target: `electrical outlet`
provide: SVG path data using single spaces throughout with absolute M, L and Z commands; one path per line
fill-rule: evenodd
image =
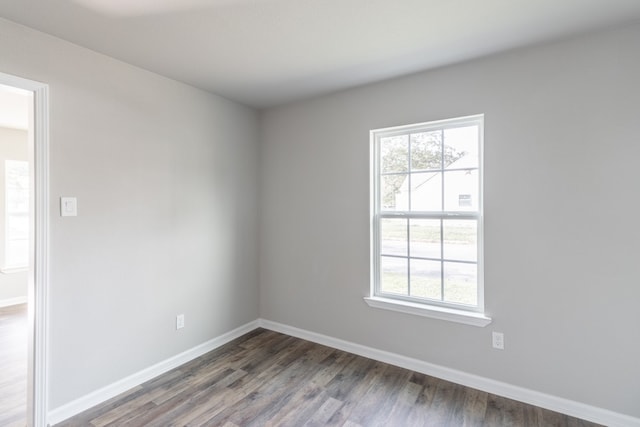
M 180 314 L 176 316 L 176 330 L 184 328 L 185 324 L 185 318 L 184 314 Z
M 492 332 L 492 342 L 493 348 L 497 349 L 504 350 L 504 334 L 500 332 Z

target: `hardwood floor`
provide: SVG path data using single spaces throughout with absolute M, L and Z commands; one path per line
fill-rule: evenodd
M 24 426 L 26 422 L 27 372 L 27 304 L 0 308 L 0 426 Z
M 84 426 L 309 426 L 545 426 L 596 426 L 591 423 L 400 368 L 267 330 L 258 329 L 226 345 L 57 425 L 61 427 Z

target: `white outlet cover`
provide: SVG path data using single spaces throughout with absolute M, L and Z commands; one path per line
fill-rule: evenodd
M 504 348 L 504 334 L 500 332 L 492 332 L 492 342 L 493 348 L 503 350 Z

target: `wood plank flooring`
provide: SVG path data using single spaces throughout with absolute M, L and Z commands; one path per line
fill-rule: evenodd
M 28 331 L 27 316 L 27 304 L 0 308 L 0 426 L 24 426 L 26 422 L 27 372 L 27 335 Z
M 343 426 L 347 427 L 370 426 L 527 426 L 587 427 L 595 424 L 462 386 L 446 381 L 264 329 L 258 329 L 226 345 L 154 379 L 62 423 L 57 427 L 94 426 L 214 426 L 233 427 L 256 426 Z

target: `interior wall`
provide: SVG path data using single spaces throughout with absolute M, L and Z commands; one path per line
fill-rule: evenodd
M 5 198 L 5 160 L 17 160 L 28 161 L 28 132 L 24 130 L 0 127 L 0 237 L 0 267 L 2 267 L 5 259 L 5 237 L 6 233 L 5 224 L 5 215 L 6 211 Z M 4 273 L 0 271 L 0 306 L 2 306 L 2 301 L 18 299 L 27 297 L 28 273 L 27 271 Z
M 58 407 L 258 318 L 257 260 L 257 116 L 254 110 L 5 20 L 0 20 L 0 71 L 49 84 L 50 94 L 50 207 L 50 410 Z M 59 217 L 59 197 L 74 196 L 78 199 L 78 217 Z M 175 331 L 176 314 L 185 313 L 186 328 Z
M 271 109 L 262 114 L 261 200 L 260 311 L 262 318 L 361 344 L 640 418 L 640 332 L 638 243 L 640 232 L 633 215 L 640 207 L 638 172 L 640 121 L 640 55 L 640 26 L 632 26 L 524 50 L 520 50 Z M 485 113 L 485 282 L 486 310 L 494 322 L 482 328 L 371 308 L 362 301 L 369 289 L 369 130 L 379 128 L 468 115 Z M 491 331 L 505 333 L 505 351 L 491 348 Z

